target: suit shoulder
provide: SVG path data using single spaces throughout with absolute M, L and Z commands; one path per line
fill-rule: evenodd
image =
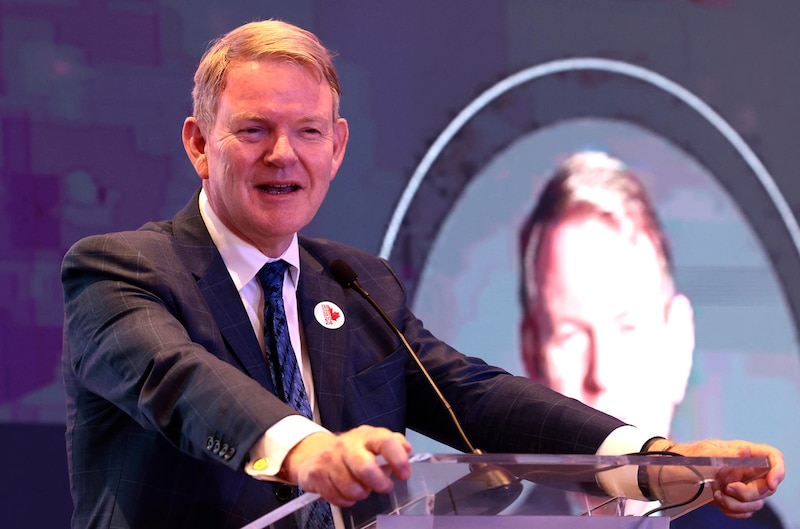
M 62 263 L 62 280 L 70 270 L 74 269 L 80 272 L 85 272 L 85 267 L 95 264 L 103 270 L 114 263 L 127 263 L 128 267 L 133 262 L 142 263 L 142 257 L 156 266 L 162 265 L 168 269 L 174 269 L 178 264 L 175 243 L 170 222 L 149 222 L 137 230 L 121 231 L 92 235 L 79 240 L 65 253 Z
M 324 239 L 312 239 L 304 237 L 300 237 L 301 256 L 305 257 L 306 264 L 310 264 L 312 269 L 328 270 L 333 262 L 339 259 L 344 260 L 353 269 L 362 285 L 375 295 L 379 295 L 383 292 L 396 298 L 404 300 L 406 295 L 405 287 L 399 277 L 386 260 L 360 249 L 344 244 Z
M 148 222 L 138 229 L 103 233 L 86 236 L 73 244 L 68 253 L 83 252 L 106 248 L 110 246 L 130 245 L 133 246 L 144 246 L 150 244 L 158 244 L 172 238 L 171 221 L 162 221 L 160 222 Z
M 299 236 L 299 245 L 304 249 L 312 256 L 321 262 L 323 266 L 327 266 L 337 259 L 342 259 L 347 260 L 352 259 L 361 262 L 368 262 L 379 263 L 384 261 L 382 259 L 358 248 L 331 240 L 318 238 L 311 238 L 303 236 Z

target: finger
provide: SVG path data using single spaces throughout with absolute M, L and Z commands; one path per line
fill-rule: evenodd
M 340 452 L 333 457 L 326 457 L 320 460 L 308 474 L 308 480 L 299 484 L 306 490 L 317 492 L 330 502 L 342 507 L 351 507 L 354 503 L 367 497 L 371 491 L 371 487 L 365 485 L 351 469 L 345 458 L 352 449 L 342 446 Z
M 396 433 L 395 432 L 383 439 L 377 447 L 376 453 L 382 456 L 388 465 L 391 471 L 398 479 L 407 480 L 410 476 L 411 471 L 408 457 L 411 451 L 411 445 L 403 435 Z
M 756 511 L 760 509 L 764 506 L 764 499 L 760 499 L 753 501 L 740 501 L 735 498 L 723 493 L 724 492 L 718 490 L 714 492 L 714 502 L 727 516 L 737 518 L 745 518 L 749 517 Z
M 754 444 L 749 447 L 747 456 L 754 457 L 764 457 L 768 459 L 770 467 L 766 478 L 769 486 L 773 491 L 782 482 L 785 476 L 785 467 L 783 455 L 779 450 L 771 446 L 763 444 Z
M 317 438 L 310 455 L 301 458 L 301 462 L 297 476 L 297 483 L 303 490 L 318 493 L 325 499 L 334 504 L 345 507 L 364 497 L 368 494 L 352 474 L 350 470 L 343 460 L 342 454 L 347 453 L 348 447 L 335 436 L 326 436 Z
M 765 499 L 775 493 L 768 485 L 765 479 L 757 479 L 748 483 L 738 482 L 729 483 L 723 491 L 725 495 L 739 502 L 750 502 Z
M 782 453 L 779 451 L 774 449 L 769 451 L 768 458 L 770 465 L 770 469 L 767 475 L 766 480 L 768 487 L 774 492 L 785 477 L 785 465 Z
M 769 463 L 769 469 L 764 479 L 768 488 L 774 492 L 785 477 L 785 466 L 782 453 L 778 450 L 768 445 L 756 444 L 746 448 L 741 457 L 766 457 Z M 750 479 L 755 476 L 762 473 L 764 469 L 750 469 Z M 746 473 L 745 478 L 748 478 Z
M 335 479 L 330 479 L 330 486 L 332 491 L 336 498 L 337 504 L 342 507 L 348 507 L 369 496 L 371 488 L 364 485 L 355 475 L 351 474 L 347 477 L 339 476 Z
M 349 451 L 344 455 L 344 460 L 347 466 L 354 478 L 364 488 L 381 493 L 386 493 L 392 490 L 393 486 L 392 480 L 386 475 L 381 467 L 378 463 L 375 455 L 369 447 L 361 449 Z
M 359 479 L 378 492 L 387 493 L 393 489 L 394 483 L 389 474 L 394 473 L 399 479 L 407 479 L 410 474 L 410 466 L 408 460 L 408 454 L 411 448 L 404 436 L 384 429 L 376 431 L 370 431 L 364 445 L 367 452 L 360 454 L 353 454 L 352 459 L 347 462 Z M 383 467 L 376 461 L 379 454 L 387 463 L 388 468 Z
M 727 485 L 731 483 L 742 481 L 744 477 L 746 468 L 738 467 L 722 467 L 715 473 L 714 482 L 715 489 L 719 489 L 724 490 Z

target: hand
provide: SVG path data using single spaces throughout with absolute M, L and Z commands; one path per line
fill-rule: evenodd
M 381 427 L 361 426 L 342 434 L 336 435 L 326 432 L 315 433 L 305 438 L 288 453 L 283 463 L 282 474 L 288 481 L 298 484 L 304 491 L 318 493 L 331 503 L 345 508 L 367 497 L 371 492 L 388 493 L 393 489 L 393 481 L 388 474 L 393 473 L 398 479 L 407 480 L 411 473 L 408 455 L 411 451 L 411 444 L 400 434 Z M 383 456 L 390 471 L 385 471 L 376 460 L 377 455 Z
M 713 494 L 713 502 L 728 516 L 741 519 L 747 518 L 764 506 L 765 499 L 773 494 L 786 475 L 782 452 L 769 445 L 740 441 L 709 440 L 683 444 L 675 444 L 665 440 L 652 444 L 650 451 L 668 450 L 689 457 L 764 457 L 768 459 L 770 467 L 765 476 L 756 478 L 755 470 L 750 468 L 727 468 L 717 473 L 712 484 Z

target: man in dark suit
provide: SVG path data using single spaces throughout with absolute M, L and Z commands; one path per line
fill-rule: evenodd
M 67 440 L 76 527 L 238 527 L 272 509 L 296 493 L 287 483 L 319 493 L 334 506 L 347 508 L 374 492 L 388 492 L 394 485 L 375 460 L 381 455 L 396 478 L 409 478 L 407 427 L 462 449 L 466 446 L 401 344 L 364 300 L 335 281 L 328 268 L 335 259 L 345 259 L 358 272 L 360 281 L 404 333 L 451 404 L 474 445 L 490 452 L 618 453 L 638 451 L 651 435 L 531 382 L 462 355 L 434 338 L 408 310 L 402 285 L 385 262 L 350 247 L 296 235 L 315 215 L 342 161 L 348 137 L 347 122 L 337 114 L 340 91 L 331 56 L 312 34 L 279 21 L 249 23 L 225 35 L 205 54 L 195 76 L 194 113 L 184 122 L 183 139 L 187 154 L 202 182 L 202 188 L 171 221 L 147 224 L 137 231 L 91 237 L 77 243 L 65 257 L 62 273 L 66 310 L 63 370 L 68 404 Z M 778 485 L 784 474 L 782 455 L 775 448 L 743 442 L 676 444 L 660 438 L 650 448 L 670 447 L 685 454 L 753 455 L 771 458 L 770 475 L 747 485 L 737 481 L 721 491 L 717 502 L 730 515 L 749 516 Z M 285 365 L 270 364 L 278 338 L 266 336 L 264 267 L 280 260 L 288 264 L 279 287 L 285 331 L 274 331 L 289 343 L 312 415 L 307 419 L 276 396 Z M 341 525 L 369 508 L 360 503 L 350 510 L 332 512 Z

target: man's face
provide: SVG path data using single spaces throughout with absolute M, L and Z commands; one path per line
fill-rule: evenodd
M 540 257 L 541 305 L 530 310 L 538 316 L 538 322 L 526 322 L 523 337 L 525 360 L 530 375 L 556 390 L 637 426 L 655 428 L 658 433 L 667 435 L 674 407 L 682 399 L 691 363 L 693 332 L 691 309 L 685 297 L 665 298 L 663 276 L 655 248 L 647 235 L 625 233 L 598 217 L 581 217 L 567 220 L 547 231 Z
M 288 246 L 293 234 L 309 223 L 319 208 L 342 161 L 348 134 L 346 121 L 333 119 L 333 96 L 329 85 L 309 68 L 283 61 L 265 60 L 233 62 L 229 68 L 217 107 L 213 127 L 203 132 L 194 118 L 188 118 L 184 126 L 184 145 L 200 177 L 212 208 L 226 226 L 243 239 L 253 244 L 270 257 L 279 256 Z

